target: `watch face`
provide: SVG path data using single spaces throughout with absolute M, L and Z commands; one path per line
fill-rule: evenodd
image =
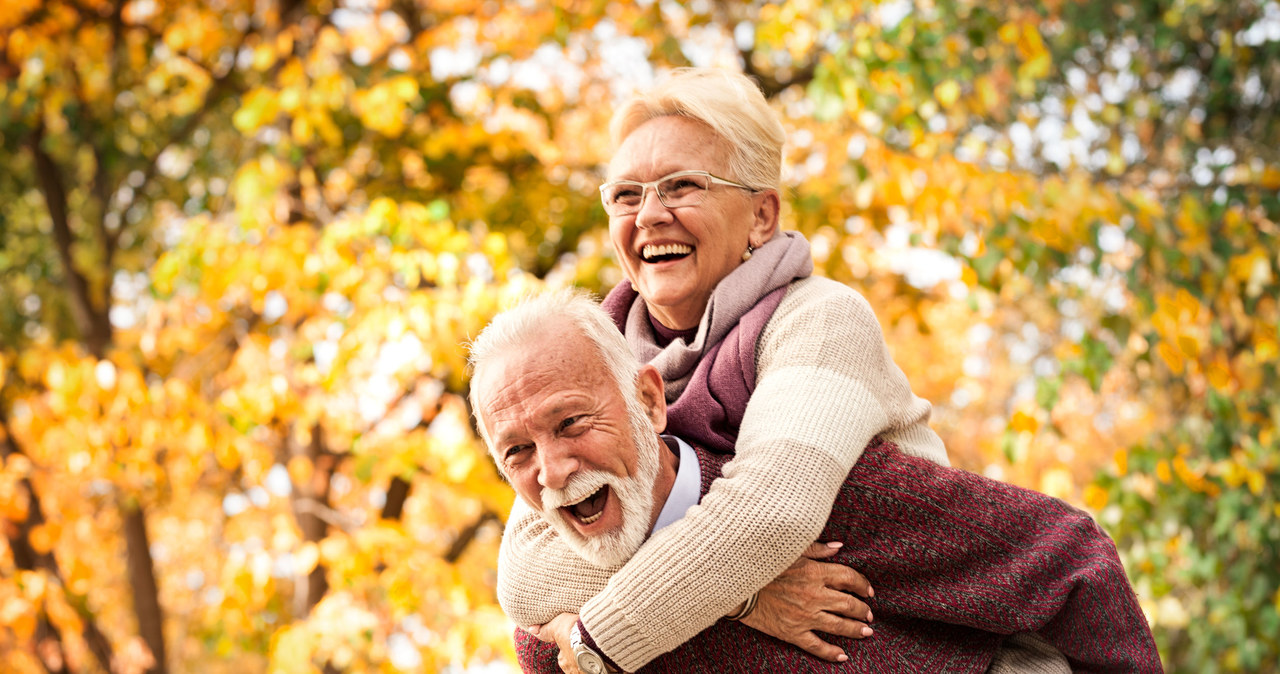
M 605 674 L 606 668 L 602 658 L 597 654 L 587 649 L 578 651 L 575 655 L 575 659 L 580 670 L 586 674 Z

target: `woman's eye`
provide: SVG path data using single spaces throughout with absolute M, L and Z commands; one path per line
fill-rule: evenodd
M 680 178 L 682 179 L 674 179 L 664 184 L 663 189 L 664 194 L 673 195 L 682 195 L 689 192 L 701 189 L 702 187 L 699 183 L 691 179 Z
M 620 187 L 615 190 L 612 196 L 612 201 L 618 203 L 631 204 L 640 200 L 640 191 L 632 187 Z

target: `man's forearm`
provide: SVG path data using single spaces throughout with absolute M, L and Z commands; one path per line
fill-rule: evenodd
M 561 613 L 577 613 L 586 600 L 601 591 L 616 568 L 603 568 L 592 565 L 577 555 L 564 544 L 552 528 L 522 501 L 517 499 L 507 523 L 499 555 L 498 574 L 498 599 L 506 614 L 518 625 L 524 627 L 545 623 Z

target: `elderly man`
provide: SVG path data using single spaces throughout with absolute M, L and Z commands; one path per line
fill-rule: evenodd
M 875 636 L 864 640 L 835 637 L 848 655 L 844 662 L 825 662 L 731 620 L 723 620 L 646 666 L 643 671 L 986 671 L 1009 634 L 1032 645 L 1050 643 L 1076 668 L 1094 671 L 1161 671 L 1152 637 L 1109 538 L 1085 514 L 1046 496 L 900 454 L 891 444 L 874 440 L 844 483 L 821 540 L 857 540 L 834 558 L 863 571 L 874 583 Z M 610 319 L 591 300 L 569 291 L 535 298 L 496 318 L 472 346 L 472 400 L 478 428 L 501 472 L 554 533 L 605 575 L 627 560 L 650 537 L 697 505 L 728 458 L 692 447 L 679 438 L 659 435 L 667 421 L 662 379 L 651 365 L 637 368 L 628 347 Z M 609 670 L 611 665 L 585 640 L 575 639 L 566 654 L 517 630 L 517 649 L 525 671 Z

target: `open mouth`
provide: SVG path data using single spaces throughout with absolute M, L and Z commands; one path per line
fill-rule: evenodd
M 694 251 L 691 246 L 683 244 L 672 244 L 654 245 L 650 244 L 642 247 L 641 252 L 641 257 L 645 262 L 654 263 L 680 259 L 689 255 Z
M 563 506 L 559 509 L 584 525 L 589 525 L 599 520 L 603 514 L 607 500 L 609 489 L 608 485 L 603 485 L 598 490 L 576 503 Z

